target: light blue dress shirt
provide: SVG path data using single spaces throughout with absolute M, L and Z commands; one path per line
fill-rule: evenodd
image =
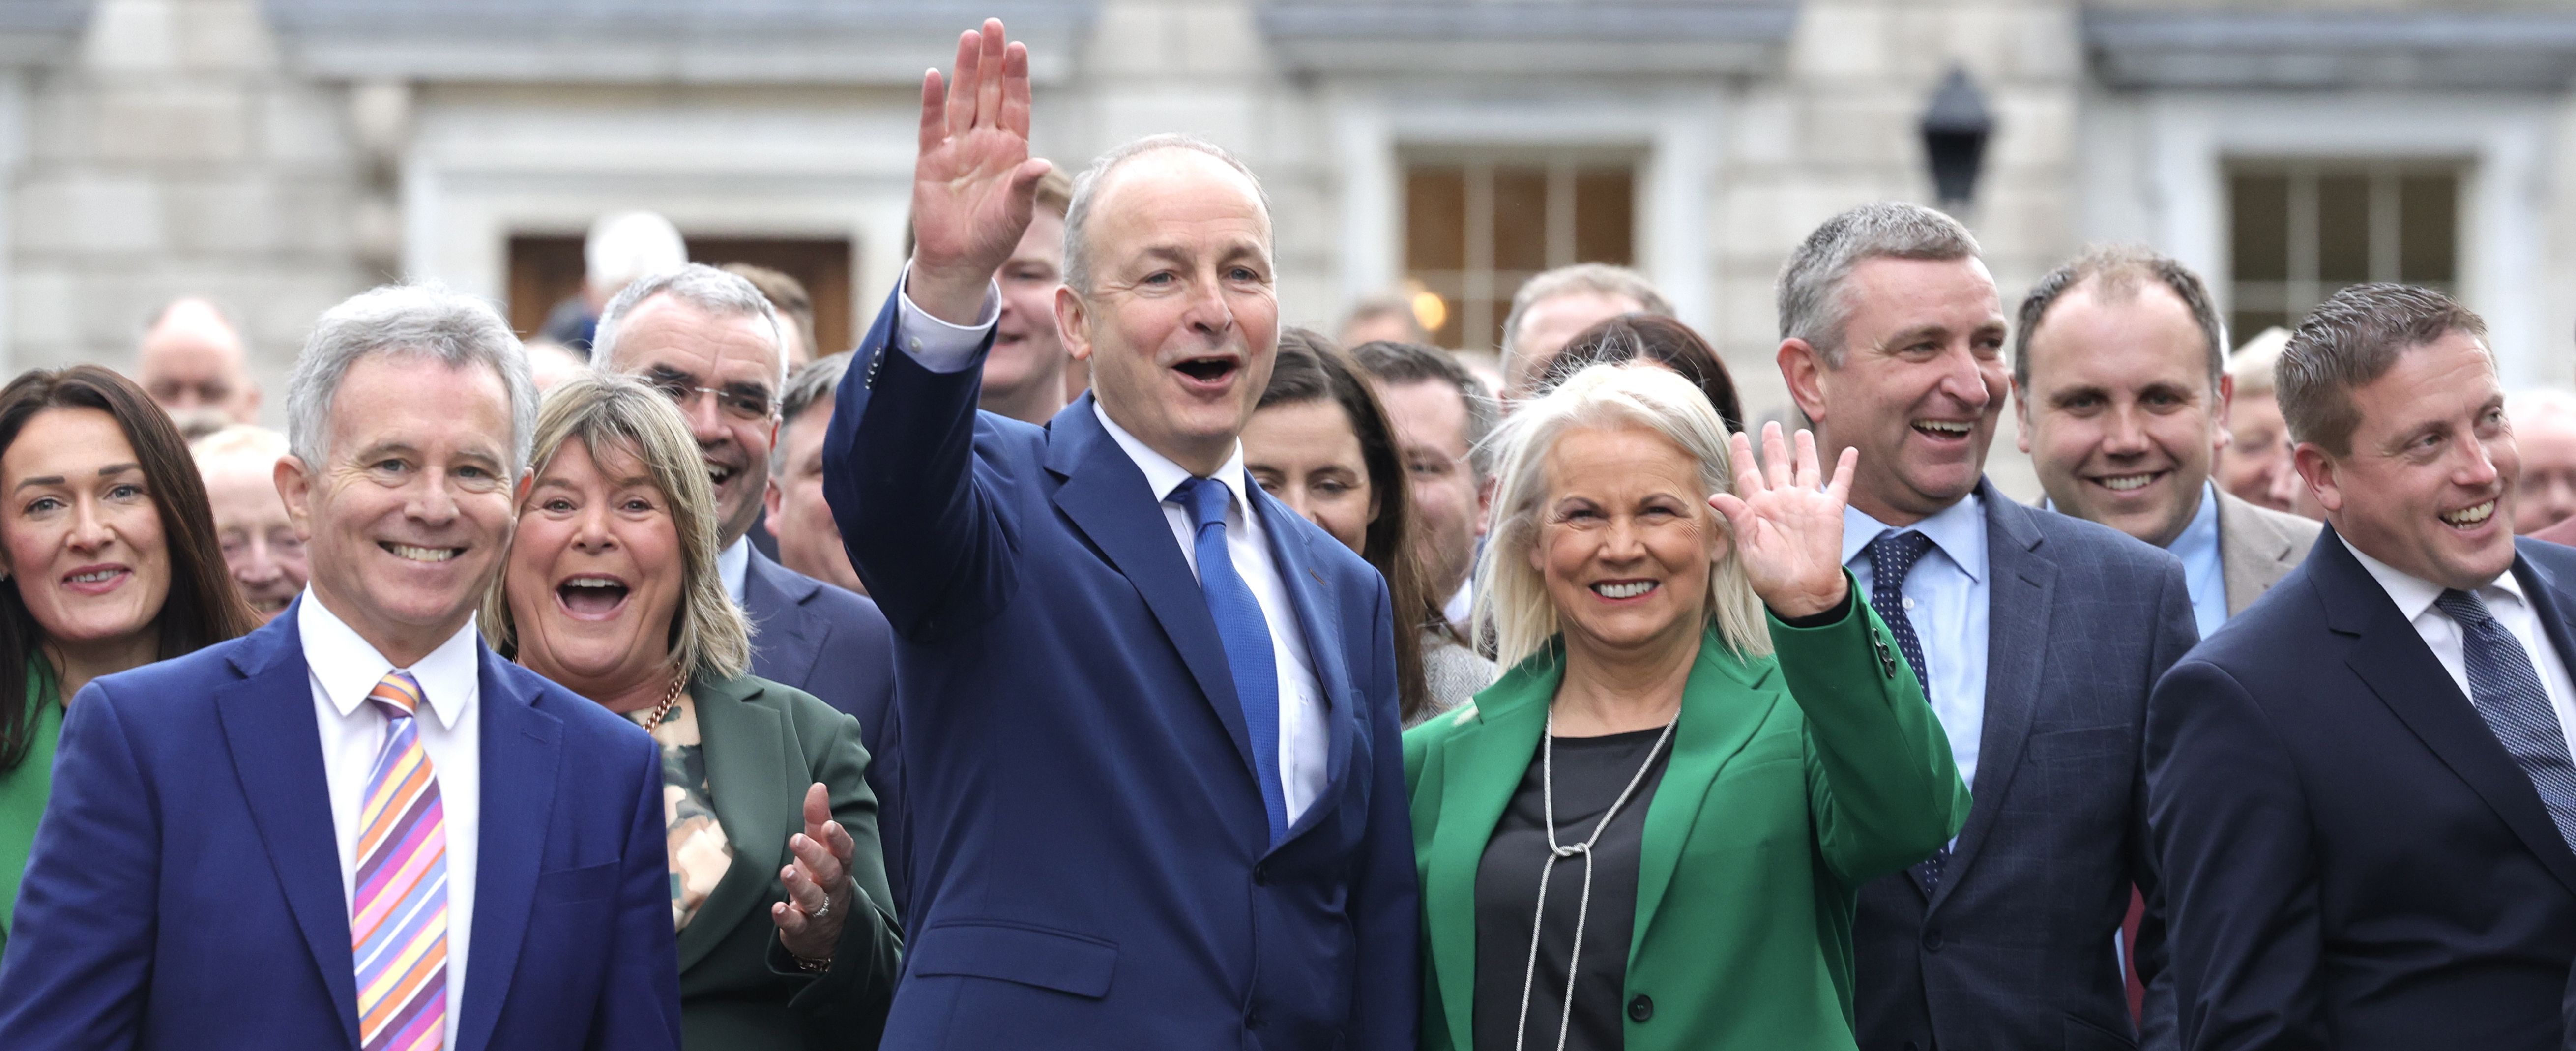
M 1962 779 L 1973 785 L 1983 726 L 1990 621 L 1987 528 L 1979 495 L 1972 493 L 1955 505 L 1906 529 L 1920 531 L 1933 545 L 1908 573 L 1902 588 L 1906 615 L 1923 647 L 1929 703 L 1944 727 Z M 1891 527 L 1848 505 L 1845 510 L 1844 563 L 1853 573 L 1866 601 L 1873 586 L 1868 545 Z
M 2185 528 L 2166 548 L 2184 564 L 2187 588 L 2200 638 L 2209 638 L 2229 618 L 2218 519 L 2218 498 L 2214 484 L 2205 483 L 2205 491 L 2198 510 Z

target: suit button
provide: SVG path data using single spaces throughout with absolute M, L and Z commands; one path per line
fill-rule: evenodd
M 1627 1009 L 1629 1017 L 1635 1022 L 1642 1023 L 1649 1021 L 1655 1012 L 1653 1002 L 1649 996 L 1641 994 L 1634 997 L 1629 1003 Z
M 1247 1030 L 1258 1030 L 1263 1028 L 1264 1022 L 1263 1016 L 1256 1010 L 1247 1014 L 1245 1024 Z
M 1267 864 L 1258 864 L 1253 871 L 1253 881 L 1255 885 L 1265 887 L 1270 884 L 1270 874 Z
M 1922 936 L 1921 943 L 1925 951 L 1938 953 L 1944 945 L 1943 938 L 1938 928 L 1927 928 Z

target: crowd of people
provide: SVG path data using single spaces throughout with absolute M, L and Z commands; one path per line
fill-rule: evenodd
M 2576 930 L 2576 395 L 2503 391 L 2481 319 L 2437 290 L 2362 284 L 2235 348 L 2204 280 L 2170 257 L 2114 246 L 2067 260 L 2009 311 L 1970 231 L 1944 213 L 1900 202 L 1856 206 L 1815 228 L 1780 269 L 1776 362 L 1795 415 L 1750 419 L 1725 362 L 1640 274 L 1593 263 L 1547 272 L 1518 290 L 1490 374 L 1372 303 L 1337 338 L 1280 324 L 1267 199 L 1253 171 L 1203 140 L 1158 134 L 1067 174 L 1028 153 L 1028 54 L 989 21 L 924 81 L 910 263 L 856 350 L 816 357 L 810 301 L 783 274 L 689 263 L 667 222 L 619 215 L 592 238 L 592 281 L 527 345 L 487 303 L 424 285 L 379 287 L 322 314 L 287 379 L 284 434 L 262 429 L 240 338 L 213 303 L 181 299 L 152 320 L 131 377 L 93 364 L 24 373 L 0 391 L 0 682 L 0 848 L 0 1048 L 897 1048 L 2561 1048 Z M 1987 453 L 2008 407 L 2046 497 L 2026 506 L 1986 479 Z

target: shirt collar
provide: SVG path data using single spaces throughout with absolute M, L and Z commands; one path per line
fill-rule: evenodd
M 2214 483 L 2205 483 L 2199 506 L 2185 528 L 2167 546 L 2167 550 L 2187 562 L 2214 554 L 2217 550 L 2220 542 L 2218 518 L 2218 498 Z
M 297 628 L 308 666 L 329 700 L 343 717 L 351 716 L 395 665 L 333 612 L 307 586 L 298 612 Z M 470 616 L 462 628 L 408 670 L 442 726 L 451 729 L 479 698 L 479 656 L 476 618 Z
M 732 602 L 739 607 L 746 602 L 746 582 L 751 546 L 747 534 L 720 551 L 717 563 L 721 581 Z
M 1959 501 L 1932 516 L 1906 527 L 1924 535 L 1973 581 L 1982 581 L 1988 568 L 1981 495 L 1973 491 Z M 1868 545 L 1882 533 L 1896 529 L 1847 504 L 1844 511 L 1843 563 L 1849 565 L 1866 551 Z
M 1153 449 L 1115 423 L 1094 398 L 1095 415 L 1106 431 L 1143 473 L 1150 489 L 1161 502 L 1173 499 L 1173 490 L 1194 476 L 1186 469 Z M 1224 485 L 1230 494 L 1230 515 L 1240 515 L 1247 523 L 1252 520 L 1243 450 L 1239 440 L 1234 443 L 1228 459 L 1212 479 Z
M 2348 541 L 2343 541 L 2343 545 L 2381 586 L 2406 620 L 2411 623 L 2430 610 L 2446 589 L 2389 565 L 2365 553 Z M 2498 598 L 2508 599 L 2517 606 L 2528 603 L 2516 574 L 2508 570 L 2492 581 L 2476 589 L 2475 594 L 2491 604 Z

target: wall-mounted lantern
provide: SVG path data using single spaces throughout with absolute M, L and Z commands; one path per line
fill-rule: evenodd
M 1972 203 L 1986 147 L 1996 126 L 1985 96 L 1962 67 L 1954 66 L 1934 93 L 1919 125 L 1937 194 L 1943 208 L 1955 209 Z

